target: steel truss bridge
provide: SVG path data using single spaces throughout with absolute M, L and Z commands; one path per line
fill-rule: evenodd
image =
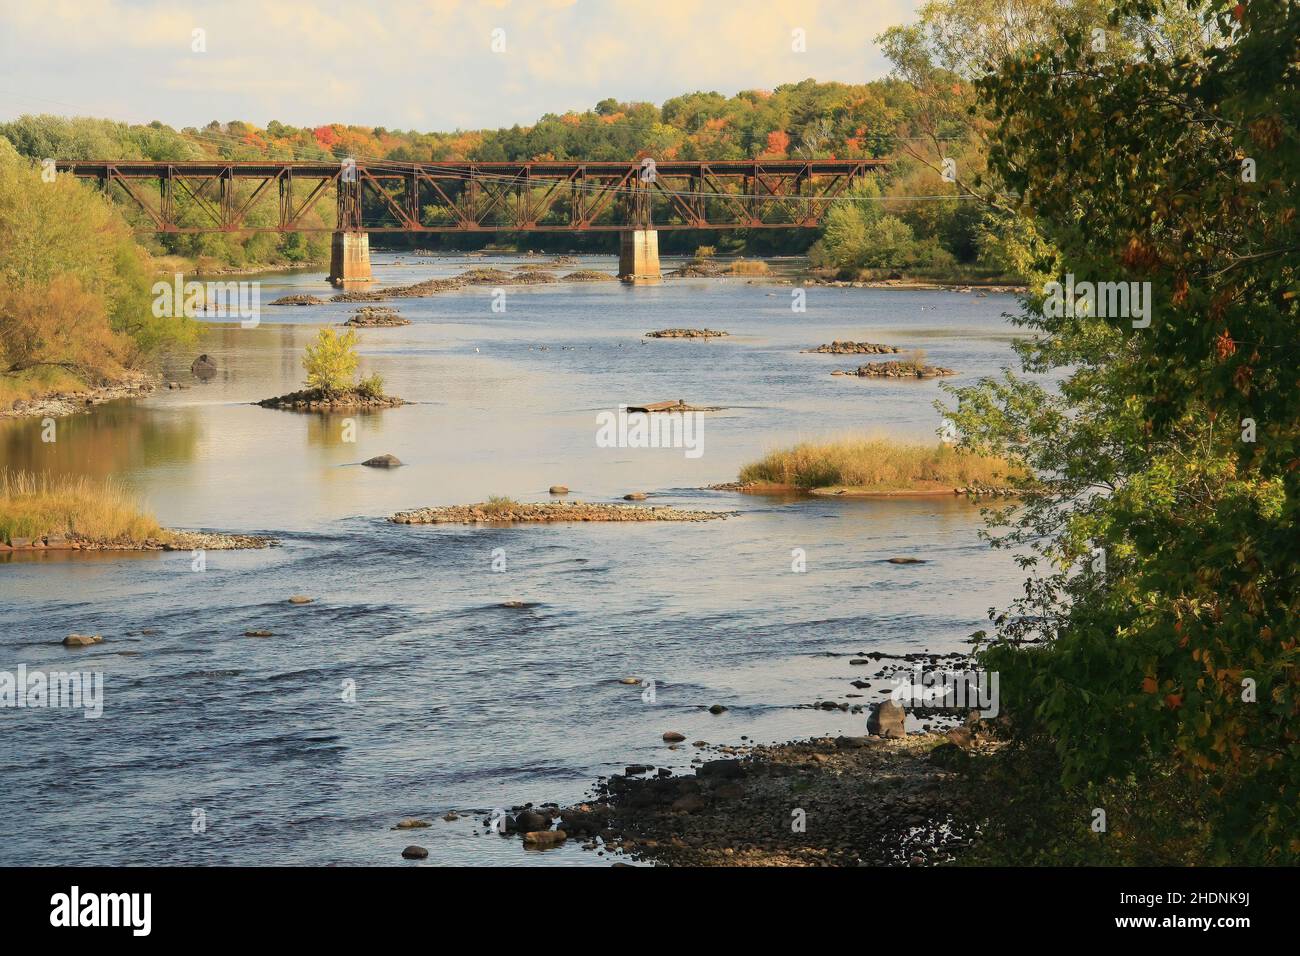
M 57 161 L 56 170 L 96 182 L 108 193 L 117 189 L 148 218 L 139 231 L 154 233 L 261 232 L 582 232 L 591 231 L 807 228 L 819 226 L 828 208 L 853 182 L 889 165 L 883 160 L 760 160 L 705 162 L 637 159 L 625 162 L 494 162 L 416 163 L 372 160 L 259 162 Z M 331 192 L 336 206 L 334 222 L 322 225 L 327 216 L 308 216 Z M 279 202 L 274 224 L 261 208 L 275 195 Z

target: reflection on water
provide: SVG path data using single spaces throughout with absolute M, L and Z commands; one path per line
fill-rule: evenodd
M 846 501 L 756 497 L 703 491 L 770 447 L 805 438 L 877 431 L 930 439 L 939 422 L 936 382 L 848 380 L 829 375 L 858 358 L 801 353 L 833 338 L 925 345 L 930 360 L 974 378 L 1008 364 L 1004 296 L 810 288 L 807 313 L 791 313 L 788 287 L 690 279 L 631 290 L 617 283 L 507 288 L 507 313 L 492 313 L 490 288 L 393 303 L 413 325 L 360 331 L 362 371 L 382 373 L 388 390 L 416 404 L 362 415 L 314 415 L 259 408 L 249 403 L 301 387 L 301 350 L 323 322 L 341 322 L 355 305 L 266 309 L 259 329 L 210 325 L 194 355 L 177 357 L 167 376 L 186 387 L 60 420 L 57 443 L 41 444 L 39 421 L 0 423 L 4 465 L 42 470 L 120 476 L 141 492 L 164 525 L 275 532 L 285 543 L 273 551 L 208 553 L 206 572 L 192 573 L 189 554 L 12 558 L 0 565 L 2 668 L 61 665 L 104 669 L 105 717 L 94 723 L 67 712 L 0 711 L 0 863 L 48 862 L 393 863 L 405 841 L 388 829 L 398 818 L 580 795 L 593 778 L 637 761 L 687 767 L 691 750 L 667 750 L 659 738 L 669 728 L 717 742 L 860 730 L 861 717 L 794 707 L 852 692 L 846 652 L 959 649 L 990 607 L 1013 596 L 1020 573 L 977 541 L 978 510 L 959 500 Z M 736 518 L 703 524 L 477 528 L 392 526 L 382 519 L 398 509 L 505 495 L 539 501 L 558 482 L 589 501 L 648 491 L 651 502 L 740 511 Z M 628 403 L 675 399 L 726 407 L 706 418 L 703 457 L 689 460 L 680 449 L 603 449 L 595 446 L 596 412 Z M 603 863 L 576 848 L 526 855 L 516 842 L 478 837 L 470 819 L 420 832 L 432 862 Z M 459 271 L 465 260 L 375 260 L 381 282 L 406 283 Z M 706 325 L 732 334 L 709 342 L 645 340 L 651 329 Z M 261 301 L 298 291 L 321 292 L 319 274 L 267 277 Z M 104 633 L 104 644 L 74 653 L 56 643 L 70 631 Z M 629 674 L 657 680 L 657 704 L 617 682 Z M 211 827 L 201 840 L 189 832 L 191 808 L 204 807 Z M 407 464 L 390 472 L 357 465 L 386 452 Z M 199 351 L 217 368 L 206 382 L 189 371 Z M 807 573 L 791 572 L 794 548 L 806 552 Z M 339 699 L 343 680 L 357 687 L 356 705 Z M 927 564 L 889 565 L 896 555 L 920 556 Z M 303 608 L 286 604 L 295 592 L 318 599 Z M 506 571 L 492 571 L 493 550 L 504 549 Z M 356 442 L 343 441 L 346 418 L 356 421 Z M 247 629 L 272 630 L 274 638 L 244 638 Z

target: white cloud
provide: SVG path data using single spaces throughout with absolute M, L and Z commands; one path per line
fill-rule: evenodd
M 0 117 L 35 111 L 76 112 L 142 122 L 156 117 L 174 125 L 197 125 L 212 119 L 280 120 L 301 125 L 334 121 L 408 128 L 487 127 L 529 122 L 543 113 L 588 108 L 603 97 L 656 100 L 697 89 L 769 88 L 809 77 L 858 83 L 881 75 L 886 67 L 872 40 L 886 27 L 912 18 L 916 0 L 757 0 L 703 4 L 695 0 L 394 0 L 382 3 L 359 0 L 226 0 L 220 3 L 178 3 L 170 0 L 46 0 L 0 8 L 0 35 L 7 35 Z M 191 30 L 206 30 L 207 53 L 190 52 Z M 494 28 L 506 30 L 506 52 L 492 53 L 489 42 Z M 791 29 L 806 30 L 807 53 L 791 51 Z

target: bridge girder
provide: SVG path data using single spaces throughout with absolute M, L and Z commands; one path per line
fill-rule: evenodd
M 651 226 L 656 229 L 810 228 L 819 225 L 828 207 L 856 180 L 888 166 L 885 160 L 761 160 L 706 162 L 666 160 L 654 163 L 649 176 L 644 160 L 625 162 L 415 163 L 360 161 L 330 162 L 244 162 L 58 161 L 57 171 L 96 181 L 107 191 L 117 188 L 148 220 L 138 231 L 152 233 L 258 232 L 555 232 L 620 231 Z M 331 189 L 335 195 L 335 222 L 307 218 Z M 279 192 L 276 216 L 249 217 L 274 190 Z

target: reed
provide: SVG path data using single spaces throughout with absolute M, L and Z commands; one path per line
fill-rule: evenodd
M 929 490 L 940 488 L 1005 485 L 1015 471 L 1004 459 L 961 452 L 941 443 L 935 445 L 911 444 L 886 438 L 856 438 L 817 443 L 805 442 L 790 448 L 769 452 L 764 458 L 743 467 L 738 478 L 743 484 L 768 484 L 809 488 L 839 487 L 881 491 Z
M 152 515 L 143 510 L 139 500 L 115 480 L 9 470 L 4 468 L 0 473 L 0 540 L 10 543 L 14 538 L 35 538 L 48 535 L 56 535 L 99 543 L 132 543 L 166 536 Z

